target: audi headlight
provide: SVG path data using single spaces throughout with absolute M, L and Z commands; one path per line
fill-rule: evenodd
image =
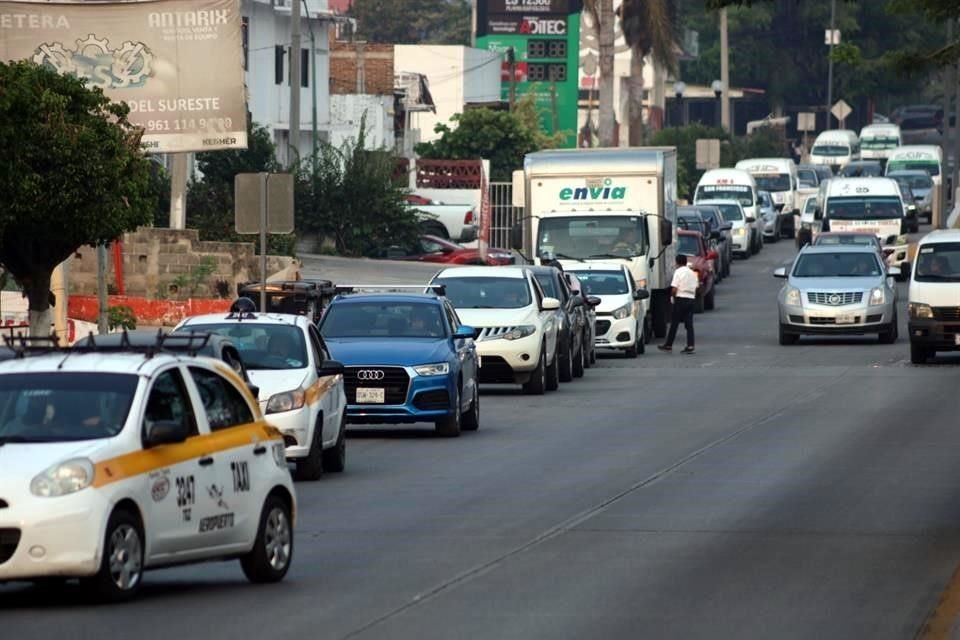
M 921 303 L 908 303 L 908 309 L 909 315 L 911 319 L 933 319 L 933 312 L 930 305 Z
M 733 236 L 741 236 L 745 235 L 745 228 L 743 227 L 737 227 L 733 229 Z
M 619 320 L 624 319 L 630 316 L 632 311 L 633 303 L 628 303 L 614 310 L 612 314 L 615 319 Z
M 794 287 L 790 287 L 787 291 L 786 296 L 786 304 L 794 306 L 802 306 L 802 299 L 800 290 Z
M 71 494 L 81 490 L 91 485 L 94 477 L 94 465 L 88 458 L 75 458 L 51 466 L 32 479 L 30 486 L 30 490 L 33 495 L 41 497 L 56 497 Z
M 267 403 L 265 413 L 268 414 L 286 412 L 302 408 L 305 403 L 305 392 L 302 388 L 280 393 L 271 396 Z
M 445 375 L 449 373 L 449 364 L 445 362 L 441 363 L 437 363 L 418 366 L 413 368 L 419 376 L 432 376 Z
M 872 289 L 870 296 L 870 305 L 882 305 L 885 301 L 885 292 L 883 288 L 879 287 Z
M 509 340 L 516 340 L 524 338 L 534 334 L 536 331 L 536 326 L 532 325 L 523 325 L 515 327 L 508 332 L 499 336 L 504 339 Z

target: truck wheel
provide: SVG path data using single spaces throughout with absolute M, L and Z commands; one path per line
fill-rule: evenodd
M 668 321 L 670 313 L 670 304 L 665 292 L 659 291 L 654 293 L 652 308 L 652 316 L 653 332 L 656 338 L 662 338 L 666 336 L 668 327 Z
M 545 344 L 541 348 L 541 352 L 537 368 L 532 372 L 529 381 L 523 384 L 523 389 L 527 394 L 536 395 L 543 395 L 546 389 Z

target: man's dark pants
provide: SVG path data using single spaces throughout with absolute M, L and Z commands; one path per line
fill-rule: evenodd
M 673 306 L 672 313 L 671 324 L 665 345 L 669 347 L 674 343 L 679 325 L 683 323 L 686 334 L 687 347 L 694 347 L 695 343 L 694 336 L 694 329 L 693 320 L 695 304 L 695 299 L 676 297 Z

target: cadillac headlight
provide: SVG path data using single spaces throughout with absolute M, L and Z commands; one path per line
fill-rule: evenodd
M 615 319 L 619 320 L 624 319 L 630 316 L 632 311 L 633 303 L 628 303 L 614 310 L 612 314 Z
M 879 287 L 872 289 L 870 296 L 870 305 L 882 305 L 885 301 L 885 292 L 883 288 Z
M 524 338 L 534 334 L 536 331 L 536 326 L 532 325 L 523 325 L 521 326 L 515 327 L 510 331 L 498 337 L 508 340 L 516 340 Z
M 800 290 L 795 287 L 791 287 L 787 290 L 786 297 L 786 304 L 794 306 L 802 306 L 802 301 L 801 294 Z
M 418 366 L 413 368 L 419 376 L 432 376 L 445 375 L 449 373 L 449 364 L 445 362 L 441 363 L 437 363 Z
M 267 403 L 265 413 L 268 414 L 286 412 L 302 408 L 305 403 L 305 392 L 302 388 L 280 393 L 271 396 Z
M 745 235 L 745 228 L 743 227 L 737 227 L 733 229 L 733 236 L 741 236 Z
M 91 485 L 94 477 L 94 465 L 88 458 L 75 458 L 53 465 L 32 479 L 30 486 L 30 490 L 33 495 L 41 497 L 57 497 L 74 493 Z
M 933 319 L 933 312 L 930 305 L 921 303 L 909 303 L 908 306 L 909 317 L 912 319 Z

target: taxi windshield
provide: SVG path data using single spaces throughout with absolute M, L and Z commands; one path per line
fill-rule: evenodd
M 308 364 L 305 340 L 302 331 L 297 327 L 285 324 L 261 324 L 254 322 L 241 321 L 237 322 L 210 324 L 191 324 L 183 329 L 188 330 L 214 333 L 230 338 L 237 348 L 245 365 L 248 370 L 281 370 L 306 368 Z
M 130 374 L 88 373 L 59 373 L 30 373 L 0 376 L 0 444 L 11 443 L 62 442 L 100 439 L 113 437 L 121 432 L 126 421 L 138 383 L 138 377 Z
M 446 334 L 441 306 L 435 303 L 387 302 L 374 302 L 348 302 L 330 305 L 319 331 L 325 338 L 444 338 Z

